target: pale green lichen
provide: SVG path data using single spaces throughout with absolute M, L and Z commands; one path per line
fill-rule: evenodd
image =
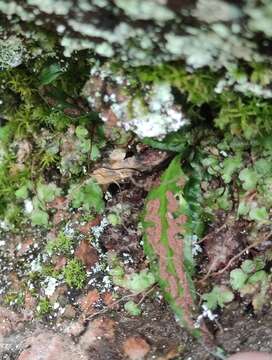
M 22 6 L 13 1 L 0 0 L 0 12 L 1 12 L 9 16 L 13 15 L 17 15 L 18 16 L 24 21 L 31 21 L 35 19 L 35 17 L 34 13 L 26 11 Z
M 248 25 L 251 30 L 255 32 L 263 32 L 266 36 L 271 37 L 272 37 L 272 29 L 271 25 L 272 13 L 272 4 L 270 0 L 262 0 L 260 5 L 257 8 L 256 3 L 256 1 L 252 0 L 248 0 L 245 9 L 246 14 L 248 14 L 250 18 Z
M 231 21 L 236 19 L 241 16 L 241 10 L 236 6 L 225 2 L 220 0 L 198 0 L 196 8 L 193 12 L 194 16 L 195 16 L 200 20 L 202 20 L 208 23 L 212 23 L 220 21 Z
M 90 24 L 83 23 L 79 21 L 71 19 L 67 22 L 72 28 L 74 30 L 84 35 L 104 39 L 102 43 L 96 42 L 86 39 L 75 39 L 69 36 L 64 36 L 61 41 L 61 45 L 65 48 L 64 53 L 65 56 L 70 56 L 76 50 L 88 49 L 92 49 L 96 51 L 100 56 L 110 57 L 114 55 L 114 51 L 111 44 L 125 44 L 129 37 L 136 35 L 132 27 L 125 23 L 121 23 L 117 26 L 111 31 L 100 29 Z
M 131 1 L 123 0 L 115 0 L 116 5 L 124 11 L 127 15 L 133 19 L 144 20 L 153 19 L 157 21 L 167 21 L 175 18 L 175 13 L 165 6 L 165 2 L 160 3 L 149 0 L 129 0 Z
M 27 3 L 32 6 L 37 6 L 40 10 L 41 11 L 50 14 L 63 15 L 67 15 L 69 12 L 73 4 L 68 0 L 41 0 L 43 1 L 37 0 L 27 0 Z
M 240 59 L 247 61 L 261 60 L 262 57 L 256 51 L 256 46 L 252 43 L 246 40 L 240 38 L 235 34 L 232 33 L 230 29 L 225 26 L 220 24 L 220 26 L 214 26 L 212 31 L 207 31 L 190 28 L 191 35 L 187 35 L 181 36 L 170 33 L 165 36 L 167 41 L 165 48 L 177 58 L 181 57 L 186 59 L 187 64 L 194 68 L 198 68 L 206 66 L 216 69 L 229 66 L 230 64 L 234 64 Z

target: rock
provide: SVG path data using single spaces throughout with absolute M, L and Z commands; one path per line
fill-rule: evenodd
M 6 308 L 1 306 L 0 309 L 0 339 L 7 336 L 14 331 L 19 329 L 22 327 L 23 319 L 20 315 Z
M 103 317 L 98 318 L 89 323 L 87 329 L 81 338 L 79 342 L 80 346 L 83 349 L 87 351 L 90 347 L 94 348 L 98 347 L 99 344 L 98 344 L 100 340 L 105 339 L 110 340 L 114 338 L 115 332 L 115 322 L 107 317 L 103 316 Z
M 70 304 L 69 304 L 67 305 L 66 306 L 64 312 L 62 316 L 68 319 L 71 319 L 75 318 L 76 314 L 76 311 L 74 307 Z
M 84 320 L 83 318 L 79 318 L 79 319 L 70 323 L 65 329 L 65 333 L 70 336 L 77 337 L 84 331 L 85 327 Z
M 97 252 L 87 240 L 82 240 L 77 248 L 75 252 L 75 257 L 82 261 L 82 263 L 87 267 L 85 268 L 89 269 L 95 265 L 98 260 L 98 254 Z
M 271 360 L 272 358 L 272 354 L 265 353 L 261 352 L 246 352 L 242 353 L 238 353 L 234 355 L 233 355 L 227 360 Z
M 24 346 L 25 350 L 23 350 L 19 356 L 18 360 L 70 360 L 74 358 L 87 360 L 84 356 L 80 351 L 75 344 L 65 338 L 50 331 L 44 330 L 38 334 L 34 334 L 30 337 L 25 340 Z
M 15 271 L 11 271 L 13 272 L 10 272 L 9 277 L 8 275 L 9 279 L 9 280 L 11 284 L 10 288 L 11 288 L 13 292 L 19 292 L 22 286 L 21 282 L 20 281 L 16 272 Z
M 123 350 L 126 356 L 131 360 L 143 360 L 150 350 L 150 346 L 149 345 L 143 338 L 136 336 L 134 337 L 129 337 L 123 344 Z
M 29 320 L 33 318 L 36 309 L 37 303 L 37 301 L 33 296 L 29 290 L 26 290 L 25 294 L 24 303 L 24 311 L 23 309 L 24 318 Z

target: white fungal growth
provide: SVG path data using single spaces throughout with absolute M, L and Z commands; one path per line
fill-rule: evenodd
M 147 94 L 146 105 L 138 98 L 134 99 L 131 104 L 128 100 L 122 103 L 116 103 L 111 106 L 112 109 L 126 131 L 134 131 L 140 138 L 149 137 L 153 137 L 159 139 L 163 139 L 167 134 L 178 130 L 188 124 L 189 120 L 183 114 L 180 107 L 174 105 L 174 97 L 171 91 L 171 87 L 169 83 L 164 82 L 164 83 L 155 84 L 148 95 Z M 129 107 L 132 109 L 132 115 L 130 115 Z
M 145 20 L 152 19 L 164 22 L 173 19 L 175 16 L 174 12 L 168 8 L 164 6 L 164 3 L 160 4 L 159 1 L 141 0 L 115 0 L 116 5 L 120 8 L 129 16 L 134 19 L 138 19 Z
M 212 313 L 212 311 L 208 309 L 208 308 L 204 303 L 202 306 L 202 310 L 203 308 L 202 314 L 199 315 L 194 325 L 196 327 L 194 328 L 199 328 L 201 324 L 201 322 L 204 318 L 208 318 L 209 320 L 213 321 L 219 316 L 217 315 Z

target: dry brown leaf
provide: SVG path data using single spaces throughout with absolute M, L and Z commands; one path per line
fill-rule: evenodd
M 129 178 L 142 172 L 149 171 L 156 167 L 166 160 L 170 155 L 166 152 L 149 149 L 138 155 L 132 156 L 128 158 L 124 158 L 124 154 L 123 150 L 116 149 L 110 156 L 109 162 L 97 169 L 93 171 L 92 175 L 100 185 L 108 185 L 112 183 L 117 183 L 125 179 Z

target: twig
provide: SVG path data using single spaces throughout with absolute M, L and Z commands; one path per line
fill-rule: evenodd
M 255 241 L 254 243 L 246 247 L 246 248 L 241 251 L 236 255 L 232 257 L 224 268 L 220 270 L 215 273 L 212 274 L 212 276 L 217 276 L 223 273 L 230 267 L 232 263 L 242 255 L 243 255 L 244 252 L 246 252 L 252 248 L 260 244 L 269 238 L 272 234 L 272 232 L 270 232 L 270 233 L 263 238 L 263 239 Z
M 219 228 L 214 231 L 214 234 L 216 234 L 222 230 L 226 225 L 225 222 L 224 224 L 219 227 Z M 196 243 L 199 244 L 205 241 L 211 234 L 211 232 L 209 233 L 203 238 L 201 240 Z
M 143 293 L 144 292 L 136 292 L 138 293 L 129 294 L 122 297 L 103 309 L 91 315 L 85 319 L 87 321 L 92 319 L 98 315 L 103 314 L 107 312 L 114 306 L 122 302 L 127 299 L 135 297 Z M 150 289 L 145 292 L 140 300 L 137 304 L 139 305 L 143 302 L 147 295 L 151 293 L 154 289 L 156 286 L 156 284 L 155 283 Z
M 217 276 L 221 274 L 227 270 L 235 260 L 239 258 L 244 252 L 246 252 L 252 248 L 262 243 L 267 240 L 271 235 L 272 237 L 272 231 L 265 236 L 265 237 L 260 240 L 255 241 L 254 243 L 248 246 L 244 249 L 241 251 L 236 255 L 232 257 L 224 268 L 220 270 L 215 273 L 211 274 L 213 276 Z
M 138 305 L 142 304 L 142 303 L 149 294 L 155 289 L 156 285 L 156 284 L 152 286 L 149 290 L 145 292 L 140 300 L 137 304 Z

